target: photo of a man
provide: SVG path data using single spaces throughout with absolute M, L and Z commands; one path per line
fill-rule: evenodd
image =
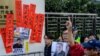
M 13 48 L 23 48 L 22 41 L 19 37 L 17 40 L 17 41 L 13 46 Z
M 16 38 L 18 39 L 15 38 L 13 46 L 13 53 L 18 54 L 23 53 L 23 42 L 21 38 Z
M 56 47 L 56 51 L 54 55 L 55 56 L 65 56 L 65 52 L 63 50 L 63 44 L 61 43 L 57 43 Z
M 14 37 L 15 37 L 19 38 L 17 37 L 24 39 L 28 39 L 30 34 L 30 30 L 31 31 L 29 28 L 19 27 L 15 27 L 14 32 Z
M 66 56 L 67 55 L 67 51 L 68 47 L 67 48 L 68 44 L 64 42 L 52 42 L 52 47 L 51 51 L 52 55 L 50 56 Z

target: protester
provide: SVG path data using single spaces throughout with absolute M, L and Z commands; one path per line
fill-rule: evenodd
M 89 40 L 88 42 L 84 42 L 83 44 L 84 50 L 85 48 L 84 54 L 85 52 L 85 56 L 99 56 L 100 50 L 99 51 L 100 47 L 100 41 L 94 40 Z
M 44 56 L 51 56 L 52 51 L 51 53 L 51 47 L 53 39 L 53 36 L 49 34 L 46 34 L 44 37 L 45 41 L 45 45 L 44 52 Z
M 67 29 L 62 33 L 64 33 L 64 37 L 67 38 L 63 40 L 66 40 L 67 44 L 68 42 L 70 47 L 69 53 L 69 56 L 83 56 L 84 54 L 84 50 L 82 46 L 80 44 L 76 43 L 75 42 L 73 34 L 72 25 L 72 21 L 71 23 L 70 17 L 68 17 L 69 21 L 66 22 L 66 27 Z
M 100 39 L 95 35 L 95 34 L 91 32 L 89 35 L 89 40 L 95 39 L 96 40 Z
M 84 35 L 86 36 L 82 36 L 81 39 L 81 43 L 88 42 L 89 40 L 88 36 Z

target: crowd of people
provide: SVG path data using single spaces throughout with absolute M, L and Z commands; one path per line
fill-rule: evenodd
M 100 56 L 100 42 L 98 38 L 97 38 L 95 34 L 92 33 L 87 36 L 81 37 L 80 36 L 80 41 L 74 40 L 77 39 L 78 36 L 77 35 L 78 30 L 76 28 L 75 30 L 75 26 L 74 28 L 71 21 L 69 16 L 68 18 L 69 19 L 66 23 L 65 26 L 66 26 L 63 31 L 61 36 L 58 36 L 60 37 L 56 40 L 60 42 L 64 42 L 68 43 L 69 49 L 67 52 L 68 52 L 67 56 Z M 51 53 L 52 55 L 51 48 L 53 40 L 53 36 L 49 34 L 45 34 L 44 38 L 45 40 L 45 41 L 44 56 L 52 56 Z M 63 52 L 63 55 L 59 55 L 61 56 L 65 56 Z M 58 56 L 56 54 L 53 56 Z

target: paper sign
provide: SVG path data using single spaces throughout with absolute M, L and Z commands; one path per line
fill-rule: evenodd
M 29 41 L 28 40 L 24 40 L 24 42 L 25 52 L 28 53 L 29 51 Z

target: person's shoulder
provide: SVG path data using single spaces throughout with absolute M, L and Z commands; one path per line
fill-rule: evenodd
M 15 48 L 19 45 L 17 43 L 13 45 L 13 48 Z
M 72 49 L 84 50 L 83 46 L 80 44 L 76 43 L 72 46 L 69 47 Z
M 70 52 L 71 54 L 75 54 L 79 56 L 85 55 L 84 54 L 84 49 L 82 45 L 80 44 L 74 44 L 74 45 L 70 47 Z

